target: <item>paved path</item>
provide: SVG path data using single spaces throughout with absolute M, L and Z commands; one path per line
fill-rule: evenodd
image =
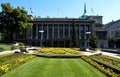
M 88 52 L 81 52 L 85 55 L 89 55 L 87 56 L 96 54 L 101 53 L 104 55 L 111 56 L 116 58 L 120 58 L 120 54 L 112 53 L 102 51 L 94 52 L 90 52 L 86 51 Z
M 0 51 L 0 55 L 5 54 L 14 53 L 16 51 L 21 51 L 17 49 L 18 50 L 9 50 L 1 52 Z
M 104 55 L 111 56 L 116 58 L 120 58 L 120 54 L 112 53 L 101 51 L 96 52 L 92 52 L 86 51 L 88 52 L 82 52 L 83 55 L 89 55 L 87 56 L 91 55 L 101 53 Z M 14 53 L 16 51 L 21 51 L 18 49 L 14 50 L 10 51 L 12 50 L 10 50 L 2 52 L 0 52 L 0 55 L 5 54 Z M 31 51 L 30 53 L 32 53 Z

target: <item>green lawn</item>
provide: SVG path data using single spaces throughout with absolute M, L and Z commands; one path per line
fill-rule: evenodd
M 10 50 L 11 49 L 11 45 L 4 44 L 0 44 L 0 48 L 3 48 L 5 50 Z
M 11 71 L 7 73 L 0 77 L 105 77 L 105 75 L 90 65 L 81 59 L 60 59 L 46 58 L 42 58 L 38 57 L 26 63 Z

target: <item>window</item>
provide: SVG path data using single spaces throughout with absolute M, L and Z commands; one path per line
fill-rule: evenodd
M 63 24 L 59 25 L 59 38 L 63 38 L 63 25 L 61 25 Z

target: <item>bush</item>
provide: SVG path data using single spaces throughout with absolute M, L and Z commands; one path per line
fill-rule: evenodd
M 67 53 L 72 54 L 81 54 L 79 53 L 81 52 L 76 49 L 64 48 L 41 48 L 43 49 L 38 49 L 38 52 L 45 53 L 60 54 L 69 54 Z
M 105 68 L 104 66 L 93 60 L 86 56 L 82 56 L 81 58 L 92 65 L 98 69 L 102 72 L 106 74 L 107 76 L 112 77 L 119 77 L 120 75 L 120 74 L 116 74 L 113 70 L 109 68 Z
M 4 49 L 2 48 L 0 48 L 0 52 L 4 51 Z
M 36 56 L 30 55 L 23 55 L 23 54 L 15 56 L 16 54 L 10 56 L 9 54 L 9 57 L 0 58 L 1 59 L 0 64 L 0 75 L 1 75 L 9 71 L 22 64 L 28 61 L 29 60 L 34 58 Z
M 99 55 L 93 55 L 89 57 L 94 60 L 95 60 L 95 61 L 100 63 L 107 67 L 112 69 L 113 70 L 118 73 L 120 73 L 120 61 L 115 59 L 111 57 Z

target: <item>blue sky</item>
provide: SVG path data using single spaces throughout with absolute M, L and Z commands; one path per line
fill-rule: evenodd
M 103 16 L 103 22 L 104 24 L 113 21 L 111 20 L 116 20 L 120 19 L 120 0 L 0 0 L 0 4 L 3 3 L 9 2 L 14 7 L 20 6 L 20 7 L 24 6 L 28 13 L 29 14 L 31 14 L 30 9 L 31 6 L 33 12 L 32 15 L 35 16 L 47 17 L 48 16 L 52 18 L 53 17 L 67 17 L 72 18 L 70 17 L 74 18 L 73 17 L 75 18 L 80 17 L 83 13 L 84 7 L 84 3 L 86 3 L 87 11 L 87 15 L 98 15 Z

